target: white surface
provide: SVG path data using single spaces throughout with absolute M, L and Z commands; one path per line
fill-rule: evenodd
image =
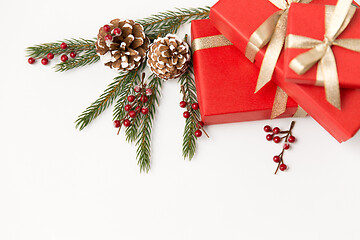
M 45 67 L 38 63 L 31 67 L 24 56 L 24 49 L 34 44 L 74 37 L 95 37 L 99 26 L 116 17 L 137 19 L 159 11 L 180 7 L 212 5 L 215 1 L 168 0 L 148 1 L 44 1 L 35 0 L 19 2 L 11 1 L 1 1 L 0 25 L 2 30 L 0 68 L 0 110 L 0 240 L 45 240 L 154 239 L 158 240 L 241 239 L 360 239 L 360 150 L 359 146 L 360 134 L 344 144 L 339 144 L 311 118 L 298 120 L 294 132 L 298 141 L 285 157 L 291 169 L 274 177 L 275 164 L 271 159 L 282 147 L 266 142 L 262 126 L 269 124 L 287 128 L 291 120 L 263 121 L 212 126 L 207 128 L 212 139 L 201 138 L 196 156 L 192 162 L 184 161 L 181 155 L 181 145 L 184 122 L 178 103 L 181 99 L 179 87 L 175 81 L 165 83 L 153 133 L 152 170 L 147 174 L 140 174 L 135 158 L 135 147 L 126 143 L 123 136 L 117 136 L 112 124 L 112 113 L 111 109 L 102 114 L 91 126 L 79 133 L 74 127 L 75 119 L 106 87 L 116 74 L 99 64 L 66 73 L 54 73 L 50 66 Z

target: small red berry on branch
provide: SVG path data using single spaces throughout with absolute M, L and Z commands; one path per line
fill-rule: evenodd
M 49 59 L 43 58 L 41 61 L 41 62 L 43 65 L 47 65 L 49 61 L 47 60 Z
M 188 104 L 184 101 L 181 101 L 179 105 L 180 105 L 181 108 L 185 108 L 187 105 Z
M 278 164 L 275 174 L 279 171 L 278 170 L 284 171 L 288 169 L 287 165 L 284 162 L 283 157 L 285 150 L 291 149 L 290 148 L 290 143 L 291 143 L 295 142 L 295 138 L 292 134 L 292 129 L 293 129 L 295 125 L 295 121 L 292 121 L 290 127 L 288 131 L 281 131 L 279 127 L 274 127 L 273 129 L 268 125 L 264 126 L 264 131 L 268 133 L 270 133 L 266 135 L 266 139 L 269 141 L 273 140 L 274 143 L 280 143 L 282 139 L 285 139 L 285 143 L 284 143 L 282 151 L 280 154 L 273 157 L 273 161 Z
M 114 123 L 113 123 L 115 128 L 119 128 L 121 126 L 121 122 L 119 120 L 115 120 Z
M 128 99 L 129 102 L 133 102 L 135 100 L 135 96 L 133 95 L 129 95 L 127 99 Z
M 64 54 L 61 56 L 61 61 L 64 62 L 66 62 L 68 60 L 68 56 Z
M 195 130 L 194 134 L 197 138 L 201 137 L 203 133 L 209 138 L 209 136 L 205 130 L 204 127 L 204 122 L 199 120 L 196 114 L 195 115 L 195 111 L 199 110 L 199 104 L 195 102 L 196 103 L 189 103 L 185 101 L 186 99 L 186 93 L 185 88 L 182 84 L 181 89 L 182 94 L 183 92 L 183 99 L 179 104 L 181 108 L 186 108 L 186 111 L 183 113 L 183 117 L 187 119 L 189 119 L 190 118 L 196 125 L 197 130 Z
M 48 53 L 47 56 L 48 60 L 49 58 L 50 60 L 54 58 L 54 54 L 52 53 Z
M 104 24 L 103 29 L 105 32 L 109 32 L 111 28 L 110 27 L 109 25 L 105 25 Z
M 28 57 L 28 63 L 30 64 L 34 64 L 36 60 L 34 58 L 30 57 L 29 59 Z
M 194 133 L 197 138 L 201 137 L 202 135 L 202 131 L 200 130 L 196 130 L 195 133 Z
M 72 52 L 69 54 L 71 58 L 75 58 L 76 57 L 76 53 L 74 52 Z
M 126 127 L 129 127 L 131 124 L 130 120 L 126 119 L 123 121 L 123 125 Z
M 199 108 L 199 104 L 197 103 L 193 103 L 191 106 L 193 110 L 198 110 Z
M 62 42 L 60 46 L 61 48 L 62 49 L 66 49 L 67 47 L 67 45 L 64 41 L 63 44 Z
M 183 114 L 183 117 L 187 119 L 188 118 L 190 117 L 190 113 L 187 111 L 186 110 Z

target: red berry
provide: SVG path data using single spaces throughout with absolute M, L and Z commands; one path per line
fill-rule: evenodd
M 276 126 L 273 130 L 273 133 L 276 134 L 280 133 L 280 129 L 277 127 Z
M 196 125 L 197 128 L 203 127 L 204 126 L 204 122 L 203 121 L 199 121 Z
M 275 143 L 279 143 L 281 140 L 279 136 L 277 136 L 273 138 L 273 140 Z
M 121 29 L 120 28 L 116 28 L 113 30 L 113 34 L 116 35 L 120 35 L 121 33 Z
M 126 119 L 123 121 L 123 125 L 126 127 L 129 127 L 131 125 L 130 120 Z
M 296 138 L 293 136 L 289 136 L 288 141 L 288 142 L 292 143 L 295 142 Z
M 190 113 L 187 111 L 186 110 L 183 114 L 183 117 L 187 119 L 188 118 L 190 117 Z
M 149 110 L 149 109 L 144 107 L 144 108 L 141 109 L 141 113 L 145 115 L 148 114 Z
M 70 55 L 71 58 L 75 58 L 76 57 L 76 53 L 75 52 L 71 52 Z
M 50 60 L 54 58 L 54 54 L 52 53 L 48 53 L 47 56 L 48 60 L 49 58 Z
M 112 35 L 108 34 L 109 35 L 106 35 L 104 39 L 106 40 L 104 41 L 112 41 L 113 38 Z
M 131 105 L 127 104 L 126 106 L 125 104 L 125 108 L 124 106 L 125 111 L 130 111 L 131 109 Z
M 115 120 L 113 124 L 115 128 L 119 128 L 121 126 L 121 122 L 119 120 Z
M 279 168 L 281 171 L 285 171 L 287 169 L 287 165 L 283 164 L 282 163 L 279 167 Z
M 141 110 L 139 109 L 142 107 L 138 106 L 135 108 L 136 113 L 137 112 Z
M 147 88 L 146 91 L 146 95 L 148 96 L 152 95 L 153 92 L 151 88 Z
M 41 62 L 43 65 L 47 65 L 49 61 L 47 60 L 49 59 L 43 58 L 41 61 Z
M 195 133 L 194 133 L 197 138 L 202 136 L 202 131 L 200 130 L 196 130 Z
M 290 148 L 290 144 L 286 143 L 285 143 L 283 147 L 286 151 L 287 150 Z
M 66 49 L 67 48 L 67 44 L 64 42 L 63 43 L 62 42 L 60 46 L 62 49 Z
M 111 28 L 110 27 L 109 25 L 105 25 L 104 24 L 103 29 L 105 32 L 109 32 Z
M 68 59 L 67 55 L 63 54 L 61 57 L 61 61 L 64 62 L 66 62 Z
M 134 89 L 135 92 L 140 92 L 141 91 L 141 87 L 139 86 L 135 86 Z
M 183 108 L 184 108 L 188 105 L 187 104 L 185 101 L 181 101 L 180 103 L 180 107 Z
M 269 125 L 265 125 L 267 126 L 264 126 L 264 131 L 267 132 L 271 132 L 272 129 L 271 128 Z
M 129 115 L 131 118 L 135 118 L 136 116 L 136 112 L 135 111 L 131 111 L 130 110 Z
M 140 98 L 141 102 L 146 103 L 148 101 L 148 97 L 144 95 L 140 97 L 142 98 L 141 99 Z
M 266 139 L 269 141 L 273 140 L 273 134 L 268 134 L 267 136 L 266 134 Z
M 280 157 L 279 156 L 275 156 L 274 155 L 273 160 L 275 163 L 279 163 L 280 161 Z
M 127 98 L 129 102 L 133 102 L 135 100 L 135 96 L 131 95 L 129 95 L 128 98 Z
M 28 63 L 31 64 L 35 63 L 35 59 L 31 57 L 28 59 Z
M 199 108 L 199 104 L 197 103 L 193 103 L 191 106 L 193 110 L 198 110 Z

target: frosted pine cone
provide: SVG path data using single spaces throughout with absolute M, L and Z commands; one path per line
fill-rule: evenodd
M 183 41 L 178 39 L 176 35 L 169 34 L 165 37 L 156 39 L 150 46 L 147 55 L 148 59 L 147 62 L 152 72 L 159 77 L 165 80 L 174 79 L 179 77 L 186 72 L 190 61 L 191 55 L 189 47 L 187 43 Z
M 128 20 L 120 21 L 118 18 L 111 21 L 109 25 L 105 25 L 99 29 L 98 38 L 96 44 L 96 51 L 105 65 L 122 71 L 129 71 L 138 68 L 145 59 L 149 43 L 149 39 L 145 35 L 142 25 L 136 23 L 132 20 Z

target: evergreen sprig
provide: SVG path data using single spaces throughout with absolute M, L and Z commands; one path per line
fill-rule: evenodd
M 204 19 L 209 17 L 210 7 L 204 7 L 200 8 L 192 8 L 188 9 L 182 8 L 177 8 L 176 11 L 167 11 L 158 13 L 146 18 L 138 20 L 137 22 L 143 25 L 146 35 L 152 40 L 158 38 L 156 37 L 164 36 L 168 33 L 176 33 L 179 27 L 184 24 L 192 20 L 200 19 Z
M 182 148 L 183 152 L 183 156 L 186 160 L 187 157 L 190 161 L 192 159 L 195 153 L 196 149 L 196 142 L 197 138 L 195 137 L 194 132 L 198 129 L 197 127 L 198 119 L 200 119 L 200 114 L 198 110 L 193 111 L 189 118 L 186 119 L 183 136 L 183 146 Z M 192 66 L 190 66 L 188 71 L 179 78 L 179 83 L 183 86 L 185 98 L 184 100 L 188 103 L 193 103 L 198 101 L 197 99 L 196 90 Z
M 121 93 L 122 85 L 127 82 L 132 81 L 138 76 L 139 69 L 137 69 L 127 72 L 120 72 L 119 76 L 115 77 L 113 81 L 99 98 L 94 102 L 80 115 L 76 121 L 76 127 L 80 130 L 84 129 L 86 126 L 102 113 L 105 109 L 111 105 L 114 101 Z
M 73 59 L 69 59 L 68 61 L 59 63 L 54 66 L 56 72 L 62 72 L 66 71 L 79 67 L 83 67 L 83 66 L 92 64 L 98 61 L 99 61 L 100 57 L 97 54 L 95 50 L 95 48 L 93 48 L 93 49 L 85 51 L 84 53 L 79 56 L 75 56 L 77 57 Z
M 78 53 L 89 50 L 95 49 L 95 44 L 96 40 L 92 40 L 80 38 L 78 39 L 66 39 L 62 41 L 40 44 L 29 47 L 26 50 L 28 58 L 29 57 L 37 58 L 41 58 L 46 57 L 48 53 L 52 53 L 55 55 L 63 54 L 67 54 L 73 51 L 77 52 Z M 60 46 L 64 41 L 69 47 L 63 50 Z
M 139 85 L 141 83 L 140 72 L 142 72 L 146 64 L 142 64 L 139 68 L 139 69 L 138 73 L 136 77 L 131 79 L 126 79 L 121 85 L 120 93 L 119 93 L 117 102 L 116 103 L 114 107 L 113 114 L 113 120 L 116 120 L 123 119 L 127 113 L 124 109 L 124 108 L 127 103 L 127 98 L 131 93 L 135 93 L 133 91 L 135 85 Z M 133 142 L 136 140 L 137 134 L 137 130 L 139 126 L 139 118 L 135 118 L 130 126 L 126 129 L 125 134 L 126 132 L 126 140 L 129 142 Z
M 149 113 L 143 116 L 140 126 L 138 128 L 137 143 L 136 141 L 137 151 L 137 156 L 138 164 L 140 168 L 140 171 L 148 172 L 150 168 L 151 146 L 151 135 L 153 122 L 158 104 L 159 104 L 160 90 L 162 86 L 163 80 L 162 80 L 154 75 L 150 75 L 149 80 L 148 87 L 152 89 L 153 91 L 152 95 L 149 96 L 148 105 Z

